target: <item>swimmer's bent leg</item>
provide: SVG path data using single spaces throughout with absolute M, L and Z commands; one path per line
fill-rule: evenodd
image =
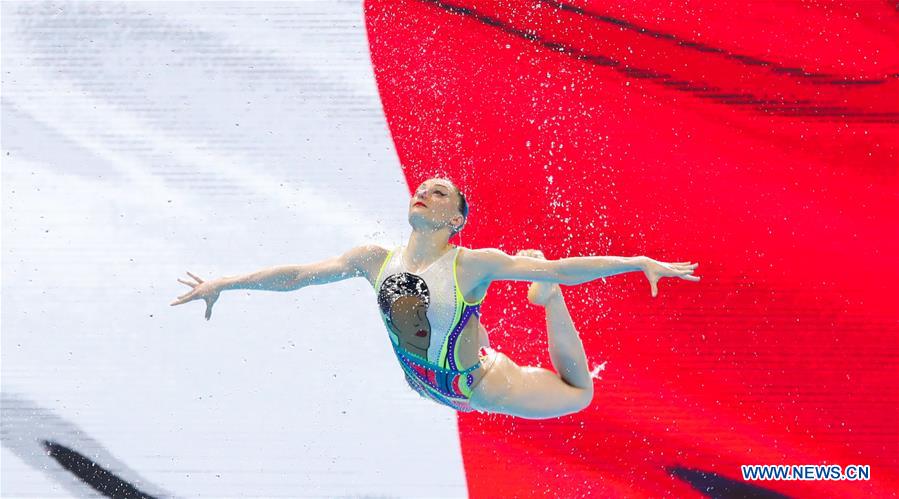
M 522 367 L 498 351 L 494 366 L 480 382 L 472 394 L 470 401 L 472 407 L 478 411 L 507 414 L 529 419 L 544 419 L 562 416 L 578 412 L 589 406 L 592 399 L 592 391 L 588 396 L 585 390 L 572 387 L 563 381 L 555 372 L 539 367 Z
M 584 390 L 592 395 L 593 389 L 593 381 L 588 369 L 586 356 L 583 344 L 575 327 L 560 289 L 545 302 L 549 354 L 554 366 L 563 380 L 572 386 Z
M 561 293 L 544 303 L 547 311 L 547 322 L 550 353 L 554 365 L 560 374 L 538 367 L 521 367 L 504 354 L 496 352 L 497 357 L 492 367 L 476 387 L 471 399 L 472 407 L 482 411 L 503 413 L 530 419 L 544 419 L 575 413 L 589 406 L 594 394 L 592 379 L 587 368 L 586 356 L 580 339 L 571 319 Z

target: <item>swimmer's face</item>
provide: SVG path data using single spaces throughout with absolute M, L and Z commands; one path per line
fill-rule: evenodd
M 426 313 L 427 307 L 420 297 L 408 295 L 398 298 L 392 303 L 390 315 L 391 324 L 395 334 L 400 338 L 401 342 L 407 342 L 419 349 L 427 350 L 430 344 L 431 328 Z
M 414 226 L 421 225 L 438 229 L 446 226 L 452 231 L 454 227 L 460 227 L 464 222 L 464 218 L 459 210 L 461 198 L 458 190 L 452 183 L 445 179 L 429 179 L 421 184 L 416 190 L 409 202 L 409 223 Z

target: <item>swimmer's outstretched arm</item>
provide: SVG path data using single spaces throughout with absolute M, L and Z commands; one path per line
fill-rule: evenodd
M 466 258 L 465 266 L 475 273 L 478 282 L 487 283 L 498 280 L 531 281 L 551 282 L 570 286 L 617 274 L 635 271 L 643 271 L 650 283 L 652 296 L 656 297 L 658 293 L 657 283 L 663 277 L 676 277 L 695 282 L 701 279 L 697 276 L 692 275 L 698 263 L 685 262 L 669 263 L 657 261 L 645 256 L 626 257 L 616 256 L 588 256 L 564 258 L 557 260 L 548 260 L 522 256 L 511 256 L 495 248 L 473 250 Z
M 205 317 L 208 321 L 211 317 L 212 307 L 222 291 L 237 289 L 264 290 L 285 292 L 297 290 L 310 285 L 326 284 L 354 277 L 370 277 L 387 255 L 387 250 L 377 245 L 366 245 L 354 248 L 340 256 L 310 264 L 289 265 L 275 266 L 244 275 L 226 277 L 205 281 L 190 272 L 186 273 L 195 281 L 177 280 L 182 283 L 191 287 L 191 291 L 178 297 L 171 305 L 178 305 L 195 300 L 204 300 L 207 304 Z

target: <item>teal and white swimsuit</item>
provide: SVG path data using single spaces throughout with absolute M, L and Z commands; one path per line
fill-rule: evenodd
M 405 373 L 407 382 L 418 394 L 462 412 L 474 411 L 470 404 L 473 381 L 472 372 L 482 365 L 483 356 L 473 366 L 462 366 L 458 355 L 461 333 L 473 315 L 479 318 L 482 299 L 475 303 L 466 302 L 458 286 L 455 264 L 461 247 L 450 250 L 424 270 L 414 274 L 407 270 L 403 258 L 405 247 L 401 246 L 389 252 L 374 283 L 381 313 L 397 358 Z M 408 345 L 413 343 L 419 346 L 418 352 L 401 347 L 404 343 Z M 402 302 L 398 301 L 404 297 L 412 297 Z M 427 354 L 423 356 L 425 346 Z

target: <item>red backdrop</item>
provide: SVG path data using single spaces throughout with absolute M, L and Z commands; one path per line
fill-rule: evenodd
M 472 497 L 613 495 L 618 496 L 700 495 L 683 476 L 687 469 L 715 477 L 741 481 L 739 464 L 870 464 L 872 479 L 866 482 L 753 482 L 786 495 L 860 497 L 892 495 L 899 489 L 899 411 L 896 285 L 899 117 L 899 14 L 893 2 L 611 2 L 367 0 L 366 18 L 373 65 L 387 121 L 410 187 L 435 174 L 446 174 L 464 189 L 473 209 L 460 243 L 469 247 L 496 247 L 511 253 L 536 246 L 552 259 L 578 255 L 647 255 L 663 261 L 699 261 L 700 283 L 664 279 L 654 300 L 643 274 L 633 273 L 564 289 L 592 366 L 606 360 L 591 408 L 575 415 L 543 421 L 473 414 L 460 415 L 460 439 Z M 528 305 L 522 282 L 493 285 L 482 318 L 496 346 L 522 364 L 550 366 L 542 310 Z

